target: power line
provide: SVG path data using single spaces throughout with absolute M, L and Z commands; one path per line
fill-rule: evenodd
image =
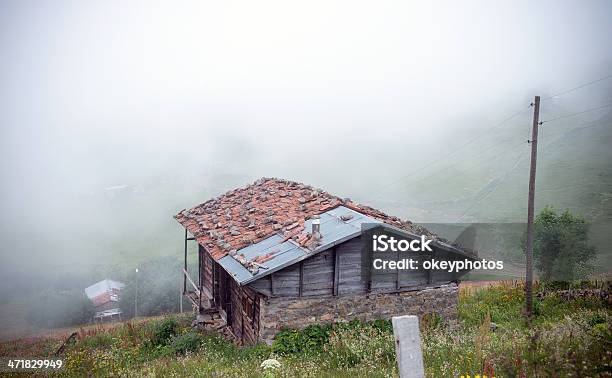
M 491 182 L 496 182 L 493 188 L 486 193 L 479 199 L 474 199 L 470 205 L 466 209 L 458 220 L 460 221 L 468 215 L 467 213 L 475 206 L 494 192 L 495 192 L 502 182 L 516 169 L 517 169 L 523 157 L 524 152 L 520 152 L 518 158 L 518 159 L 512 167 L 505 173 L 490 181 Z M 599 126 L 601 120 L 597 120 L 580 125 L 565 132 L 561 135 L 559 135 L 549 142 L 542 148 L 543 152 L 546 152 L 549 147 L 565 136 L 571 132 L 578 130 Z M 567 186 L 563 188 L 567 188 Z
M 474 194 L 470 195 L 469 198 L 456 198 L 452 199 L 453 202 L 464 201 L 477 201 L 474 199 L 470 199 L 471 197 L 475 197 L 478 193 L 483 192 L 486 187 L 498 179 L 494 178 L 490 179 L 488 183 L 482 187 L 474 191 Z M 505 155 L 509 152 L 514 150 L 519 147 L 526 144 L 526 141 L 522 141 L 518 144 L 513 145 L 505 151 L 496 155 L 494 158 L 498 158 Z M 491 159 L 490 159 L 480 162 L 482 163 L 471 166 L 465 167 L 465 171 L 472 171 L 476 169 L 476 168 L 480 168 L 490 163 Z M 438 202 L 440 201 L 425 201 L 421 203 L 431 203 Z M 508 172 L 498 176 L 500 177 L 510 173 Z M 516 163 L 511 166 L 514 167 L 509 170 L 514 170 Z M 425 177 L 434 176 L 431 174 Z
M 555 121 L 566 118 L 571 117 L 589 112 L 601 109 L 607 107 L 612 106 L 612 103 L 608 103 L 610 104 L 607 104 L 592 108 L 582 111 L 557 117 L 549 120 L 541 121 L 539 124 L 547 123 Z
M 493 150 L 499 150 L 500 146 L 494 144 L 485 149 L 478 150 L 480 156 L 483 158 L 478 163 L 470 165 L 462 165 L 455 169 L 460 169 L 464 171 L 472 172 L 485 167 L 490 164 L 492 160 L 498 159 L 504 156 L 522 146 L 527 144 L 525 140 L 522 140 L 520 143 L 511 145 L 511 146 L 503 151 L 497 153 L 490 157 L 487 157 L 487 154 Z M 452 164 L 447 167 L 439 169 L 421 178 L 423 180 L 435 175 L 435 172 L 440 172 L 450 167 L 457 167 L 457 164 L 450 163 Z
M 380 187 L 377 191 L 379 193 L 390 187 L 400 183 L 409 177 L 421 172 L 425 169 L 430 167 L 451 156 L 471 144 L 485 135 L 489 132 L 496 129 L 526 111 L 527 110 L 522 110 L 513 114 L 479 135 L 469 140 L 465 143 L 447 154 L 433 161 L 426 165 L 421 167 L 416 171 L 391 182 Z M 557 93 L 545 98 L 545 100 L 572 92 L 607 79 L 612 78 L 612 73 L 603 77 L 590 81 L 569 89 Z M 541 124 L 546 123 L 596 110 L 612 105 L 612 104 L 608 104 L 602 106 L 571 114 L 562 116 L 538 123 Z M 371 199 L 378 199 L 381 196 L 376 196 Z M 529 108 L 535 104 L 531 103 Z
M 609 75 L 608 75 L 580 85 L 563 91 L 552 95 L 548 97 L 544 98 L 544 100 L 546 100 L 572 92 L 585 87 L 596 83 L 607 79 L 612 78 L 612 74 L 611 74 Z
M 494 183 L 492 188 L 485 193 L 479 198 L 473 198 L 472 200 L 464 199 L 471 202 L 467 206 L 458 220 L 459 221 L 463 220 L 471 209 L 494 193 L 513 171 L 515 171 L 520 165 L 521 160 L 524 158 L 524 152 L 520 152 L 514 164 L 504 173 L 492 179 L 482 188 L 477 191 L 477 193 L 483 191 L 485 187 Z M 599 120 L 592 121 L 585 123 L 566 131 L 562 134 L 558 135 L 542 147 L 544 154 L 552 144 L 553 145 L 569 133 L 575 131 L 599 126 L 603 120 L 599 119 Z M 526 142 L 522 141 L 520 143 L 512 146 L 508 151 L 510 151 L 524 144 Z M 408 206 L 406 203 L 398 203 L 401 205 Z M 482 164 L 477 165 L 479 168 Z M 498 154 L 500 157 L 502 154 Z
M 525 152 L 521 151 L 518 156 L 518 158 L 509 170 L 507 170 L 504 174 L 500 175 L 489 182 L 486 186 L 490 185 L 490 183 L 494 182 L 493 188 L 490 189 L 479 198 L 473 200 L 471 204 L 467 207 L 463 213 L 458 219 L 459 222 L 466 217 L 469 211 L 497 190 L 497 189 L 512 172 L 518 168 L 521 162 L 525 156 Z M 521 142 L 522 145 L 525 142 Z
M 434 165 L 448 158 L 482 137 L 487 133 L 496 129 L 528 110 L 526 109 L 517 112 L 511 115 L 487 130 L 473 138 L 446 154 L 424 166 L 422 166 L 414 172 L 409 175 L 404 176 L 380 187 L 377 191 L 379 193 L 386 189 L 403 181 L 407 178 L 413 176 Z M 518 159 L 509 171 L 495 179 L 491 182 L 496 182 L 491 190 L 478 199 L 474 199 L 472 204 L 465 210 L 461 218 L 465 217 L 468 211 L 496 190 L 499 185 L 501 177 L 506 177 L 517 168 L 523 157 L 521 153 Z M 562 119 L 571 117 L 612 106 L 612 102 L 596 107 L 546 120 L 538 123 L 540 126 L 544 123 L 553 122 Z M 548 99 L 566 94 L 607 79 L 612 78 L 612 74 L 557 93 L 544 99 Z M 531 103 L 528 108 L 530 108 L 535 105 Z M 592 123 L 582 124 L 583 127 Z M 372 199 L 378 199 L 381 196 L 377 196 Z
M 530 104 L 527 109 L 520 110 L 514 113 L 485 131 L 485 132 L 479 134 L 453 150 L 437 159 L 433 160 L 428 165 L 422 166 L 414 172 L 408 175 L 403 176 L 398 179 L 391 182 L 387 184 L 380 186 L 376 191 L 380 194 L 384 190 L 403 181 L 408 178 L 414 176 L 414 175 L 423 171 L 431 166 L 436 164 L 444 160 L 468 146 L 477 140 L 483 137 L 487 133 L 497 129 L 516 117 L 524 113 L 531 108 L 534 104 Z M 381 196 L 379 195 L 372 198 L 371 200 L 377 199 Z

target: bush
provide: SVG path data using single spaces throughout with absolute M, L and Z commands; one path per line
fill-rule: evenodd
M 592 262 L 597 256 L 596 248 L 589 242 L 589 228 L 584 218 L 580 216 L 571 214 L 568 210 L 558 214 L 552 206 L 547 206 L 536 216 L 535 223 L 533 251 L 535 266 L 539 270 L 541 281 L 570 281 L 588 277 L 593 270 Z
M 155 347 L 168 345 L 169 341 L 177 334 L 179 325 L 177 321 L 173 318 L 167 318 L 160 321 L 153 323 L 152 328 L 152 334 L 149 340 L 150 344 Z
M 203 337 L 199 334 L 193 331 L 192 331 L 176 336 L 173 338 L 170 345 L 173 351 L 177 354 L 185 354 L 188 352 L 194 352 L 198 350 L 201 346 L 203 341 Z
M 319 352 L 322 350 L 322 346 L 328 341 L 332 325 L 321 325 L 315 324 L 307 327 L 300 331 L 293 329 L 284 329 L 276 335 L 272 348 L 275 353 L 282 354 L 290 354 L 306 352 Z
M 382 319 L 367 323 L 363 323 L 357 320 L 345 323 L 319 324 L 314 324 L 307 327 L 302 330 L 288 329 L 284 329 L 276 335 L 272 347 L 273 352 L 281 355 L 302 353 L 311 354 L 315 354 L 324 351 L 324 346 L 329 343 L 331 335 L 335 332 L 339 332 L 355 330 L 359 331 L 368 330 L 374 330 L 379 333 L 393 334 L 391 321 Z

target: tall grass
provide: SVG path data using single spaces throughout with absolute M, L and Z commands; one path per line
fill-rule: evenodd
M 303 330 L 284 330 L 277 338 L 273 346 L 261 345 L 240 348 L 216 333 L 198 334 L 189 328 L 189 316 L 158 319 L 146 322 L 128 322 L 110 329 L 94 328 L 79 333 L 78 343 L 68 346 L 65 356 L 67 369 L 57 375 L 70 376 L 92 375 L 103 376 L 205 376 L 217 375 L 243 377 L 275 376 L 280 377 L 307 376 L 365 376 L 382 377 L 397 376 L 393 333 L 389 320 L 364 324 L 357 322 L 329 325 L 314 325 Z M 455 324 L 446 324 L 434 314 L 421 319 L 421 334 L 426 375 L 430 377 L 467 376 L 484 375 L 502 377 L 559 376 L 606 376 L 612 367 L 612 318 L 609 300 L 596 297 L 578 297 L 570 300 L 554 295 L 540 295 L 537 303 L 538 313 L 531 328 L 527 327 L 521 313 L 524 300 L 523 287 L 520 282 L 505 282 L 492 287 L 460 289 L 459 318 Z M 33 342 L 37 347 L 21 345 L 35 353 L 50 353 L 58 343 L 48 339 Z M 281 367 L 265 372 L 260 364 L 269 357 L 278 360 Z M 0 355 L 14 354 L 16 349 L 1 345 Z M 538 285 L 538 292 L 555 290 Z

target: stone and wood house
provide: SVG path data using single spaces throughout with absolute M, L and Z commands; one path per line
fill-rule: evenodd
M 245 344 L 271 341 L 281 328 L 302 328 L 313 323 L 349 321 L 355 319 L 367 321 L 405 314 L 421 315 L 434 312 L 449 320 L 456 317 L 458 275 L 441 271 L 398 271 L 384 280 L 374 279 L 371 273 L 364 275 L 364 260 L 362 254 L 363 224 L 378 224 L 390 227 L 412 239 L 428 231 L 412 223 L 300 183 L 285 180 L 264 178 L 248 186 L 233 190 L 190 209 L 179 212 L 174 218 L 185 228 L 184 294 L 188 296 L 200 314 L 218 312 L 237 340 Z M 439 239 L 434 239 L 434 254 L 449 259 L 461 259 L 473 256 Z M 198 243 L 198 272 L 190 274 L 187 270 L 187 247 L 190 239 Z

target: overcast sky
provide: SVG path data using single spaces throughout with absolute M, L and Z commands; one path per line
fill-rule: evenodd
M 2 227 L 5 232 L 26 228 L 30 234 L 48 227 L 54 218 L 71 218 L 73 213 L 84 213 L 75 198 L 118 185 L 137 185 L 187 172 L 228 171 L 253 176 L 283 176 L 333 188 L 371 177 L 353 163 L 368 159 L 404 162 L 408 148 L 426 162 L 433 147 L 443 149 L 457 139 L 494 123 L 528 104 L 536 93 L 544 96 L 611 73 L 612 1 L 307 1 L 41 1 L 0 1 L 0 122 Z M 568 109 L 596 103 L 578 92 L 561 99 Z M 385 149 L 384 142 L 397 147 L 400 140 L 405 149 Z

